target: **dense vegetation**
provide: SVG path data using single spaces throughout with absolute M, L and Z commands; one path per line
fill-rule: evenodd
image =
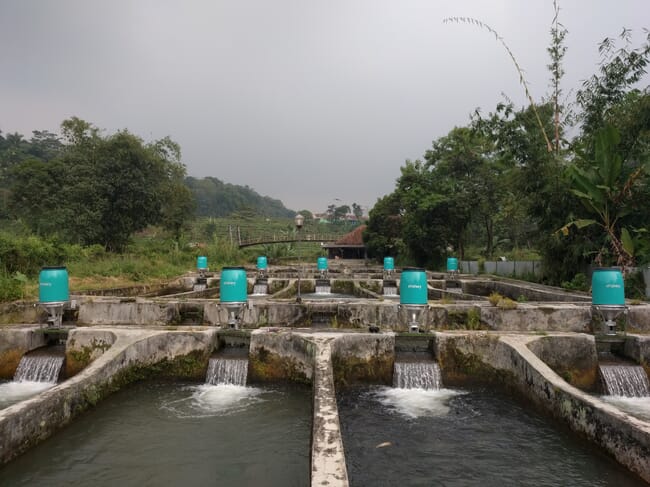
M 398 256 L 401 261 L 440 269 L 446 256 L 489 258 L 523 251 L 538 251 L 543 258 L 547 281 L 556 284 L 572 280 L 589 265 L 620 265 L 627 271 L 633 266 L 650 262 L 650 211 L 650 86 L 642 84 L 650 56 L 650 33 L 638 47 L 632 47 L 632 34 L 625 29 L 619 40 L 607 39 L 598 47 L 602 58 L 597 72 L 577 90 L 575 100 L 563 107 L 560 87 L 566 30 L 557 20 L 558 7 L 556 2 L 556 18 L 551 30 L 550 61 L 551 93 L 540 101 L 533 99 L 521 74 L 531 105 L 517 110 L 508 99 L 485 116 L 478 108 L 465 127 L 454 127 L 447 135 L 436 140 L 421 160 L 406 161 L 392 193 L 381 198 L 371 211 L 365 238 L 371 255 L 380 258 L 384 255 Z M 457 22 L 467 22 L 489 31 L 507 48 L 502 38 L 490 27 L 474 19 L 448 19 Z

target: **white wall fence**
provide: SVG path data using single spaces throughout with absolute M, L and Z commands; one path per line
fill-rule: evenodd
M 542 276 L 542 265 L 541 261 L 485 261 L 482 272 L 504 276 L 520 277 L 533 275 L 538 276 Z M 479 274 L 479 261 L 460 261 L 459 263 L 462 274 Z

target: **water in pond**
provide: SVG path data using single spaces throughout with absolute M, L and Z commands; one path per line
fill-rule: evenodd
M 610 396 L 601 396 L 602 400 L 611 404 L 634 417 L 650 423 L 650 397 L 636 397 Z
M 444 389 L 438 391 L 371 387 L 348 390 L 339 395 L 338 403 L 349 477 L 351 486 L 465 486 L 469 485 L 492 486 L 639 486 L 647 485 L 604 454 L 544 417 L 537 415 L 511 399 L 492 390 L 457 391 Z
M 309 484 L 309 460 L 311 424 L 311 391 L 307 388 L 259 388 L 224 385 L 219 386 L 170 383 L 139 383 L 109 397 L 52 437 L 0 469 L 0 486 L 37 485 L 148 486 L 304 486 Z
M 54 386 L 55 383 L 40 382 L 32 381 L 21 381 L 23 382 L 10 381 L 6 382 L 0 381 L 0 409 L 3 409 L 33 396 Z

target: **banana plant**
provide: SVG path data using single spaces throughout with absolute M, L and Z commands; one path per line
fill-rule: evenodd
M 577 196 L 593 218 L 578 219 L 571 221 L 556 232 L 568 236 L 571 226 L 580 229 L 595 225 L 603 230 L 617 264 L 625 269 L 634 266 L 635 245 L 629 229 L 621 225 L 621 220 L 632 211 L 631 203 L 634 196 L 635 188 L 649 169 L 648 164 L 636 164 L 631 168 L 625 165 L 618 149 L 621 137 L 614 126 L 608 125 L 596 135 L 593 159 L 578 151 L 577 156 L 585 164 L 574 164 L 569 167 L 568 172 L 572 187 L 571 192 Z M 607 243 L 605 243 L 598 252 L 595 259 L 596 264 L 603 265 L 603 257 L 606 252 Z M 643 229 L 636 229 L 636 233 L 646 231 Z

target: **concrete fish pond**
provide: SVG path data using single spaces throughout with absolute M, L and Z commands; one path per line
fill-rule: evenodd
M 163 484 L 172 482 L 196 485 L 221 479 L 220 485 L 373 485 L 381 481 L 406 485 L 441 482 L 464 484 L 483 478 L 491 485 L 536 485 L 546 480 L 542 458 L 551 458 L 555 485 L 642 485 L 650 480 L 650 422 L 641 410 L 650 402 L 642 386 L 627 403 L 606 392 L 626 385 L 625 377 L 648 378 L 650 359 L 650 306 L 629 306 L 627 332 L 604 337 L 584 295 L 551 296 L 559 290 L 510 281 L 426 275 L 427 301 L 418 302 L 416 315 L 398 300 L 383 297 L 383 273 L 355 272 L 345 275 L 331 265 L 326 276 L 332 297 L 309 299 L 320 276 L 301 277 L 302 300 L 296 302 L 297 280 L 290 272 L 263 268 L 266 295 L 251 296 L 260 276 L 247 278 L 247 298 L 223 304 L 218 299 L 219 275 L 208 276 L 201 296 L 70 296 L 76 308 L 64 312 L 62 330 L 36 324 L 0 326 L 0 387 L 20 382 L 20 360 L 29 358 L 36 369 L 46 355 L 50 383 L 0 408 L 0 479 L 20 483 L 29 475 L 43 484 L 72 482 L 76 478 L 102 485 L 143 482 L 148 469 Z M 47 318 L 16 302 L 2 319 L 34 323 Z M 527 288 L 531 299 L 519 299 L 515 307 L 493 305 L 485 296 L 494 293 L 515 298 Z M 153 434 L 140 442 L 127 440 L 129 424 L 141 424 Z M 393 462 L 403 463 L 395 480 L 379 472 Z M 457 461 L 458 452 L 469 451 L 469 443 L 484 445 L 484 450 Z M 520 452 L 531 448 L 530 469 L 518 470 L 523 462 Z M 199 453 L 169 458 L 159 452 L 173 452 L 179 448 Z M 66 452 L 57 470 L 52 449 Z M 399 273 L 390 272 L 391 288 L 399 288 Z M 502 446 L 512 440 L 513 450 L 506 455 Z M 626 367 L 623 378 L 614 374 L 619 366 Z M 166 467 L 195 465 L 163 473 Z M 125 433 L 110 434 L 124 424 Z M 263 454 L 285 449 L 285 455 Z M 591 466 L 576 472 L 577 463 Z M 269 431 L 265 440 L 257 431 Z
M 650 424 L 629 415 L 589 392 L 598 389 L 598 357 L 593 336 L 582 334 L 503 334 L 483 332 L 439 332 L 424 336 L 397 336 L 393 333 L 363 333 L 317 332 L 307 329 L 283 330 L 264 328 L 250 333 L 212 328 L 169 330 L 88 327 L 71 330 L 65 355 L 75 364 L 66 380 L 38 395 L 0 411 L 0 456 L 7 463 L 75 419 L 85 410 L 92 409 L 109 394 L 139 380 L 166 377 L 204 382 L 210 355 L 224 347 L 248 348 L 248 373 L 249 385 L 290 381 L 312 385 L 313 394 L 311 462 L 311 485 L 348 485 L 344 436 L 341 432 L 335 391 L 361 384 L 392 385 L 394 364 L 404 350 L 427 353 L 439 363 L 443 382 L 448 387 L 463 387 L 469 384 L 503 387 L 533 404 L 572 429 L 581 437 L 591 440 L 634 473 L 648 481 L 650 470 Z M 638 350 L 640 361 L 649 354 L 650 341 L 630 336 L 628 350 Z

